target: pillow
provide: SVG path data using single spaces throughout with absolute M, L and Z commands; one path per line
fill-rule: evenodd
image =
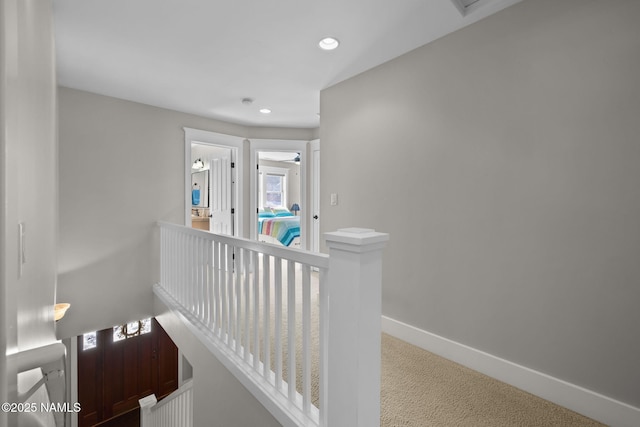
M 261 218 L 272 218 L 276 216 L 269 208 L 264 209 L 260 208 L 258 212 L 258 217 Z
M 288 209 L 281 207 L 279 208 L 273 208 L 272 210 L 276 217 L 285 217 L 294 216 Z

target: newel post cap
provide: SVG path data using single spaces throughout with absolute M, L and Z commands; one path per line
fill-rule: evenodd
M 152 406 L 154 406 L 157 402 L 157 400 L 154 393 L 141 399 L 139 399 L 139 404 L 142 410 L 145 410 L 150 411 Z
M 366 228 L 357 228 L 353 227 L 340 229 L 334 232 L 329 232 L 324 234 L 325 239 L 328 247 L 356 252 L 362 252 L 379 249 L 383 248 L 389 239 L 389 234 L 377 232 L 375 230 Z

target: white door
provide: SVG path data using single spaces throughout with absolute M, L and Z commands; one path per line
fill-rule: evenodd
M 232 192 L 233 172 L 231 157 L 231 149 L 220 149 L 220 154 L 217 154 L 215 158 L 210 158 L 210 202 L 211 200 L 210 209 L 211 214 L 210 223 L 210 231 L 217 234 L 233 235 L 233 196 Z

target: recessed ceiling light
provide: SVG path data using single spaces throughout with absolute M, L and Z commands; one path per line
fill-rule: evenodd
M 259 113 L 266 114 L 270 114 L 271 112 L 271 110 L 267 108 L 263 108 L 259 110 L 261 112 Z
M 339 41 L 336 39 L 332 37 L 327 37 L 325 38 L 324 38 L 318 43 L 320 48 L 324 50 L 332 50 L 336 49 L 339 45 Z

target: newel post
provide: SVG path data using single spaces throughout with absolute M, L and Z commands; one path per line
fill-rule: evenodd
M 140 412 L 140 427 L 148 427 L 151 423 L 151 408 L 156 405 L 157 401 L 155 394 L 151 394 L 139 400 Z
M 348 228 L 325 234 L 330 260 L 326 281 L 327 294 L 325 314 L 327 323 L 323 341 L 326 345 L 321 356 L 327 359 L 327 370 L 323 376 L 326 381 L 321 408 L 324 425 L 335 427 L 366 427 L 379 426 L 380 417 L 381 321 L 381 293 L 382 251 L 389 238 L 388 234 L 376 232 L 372 229 Z

